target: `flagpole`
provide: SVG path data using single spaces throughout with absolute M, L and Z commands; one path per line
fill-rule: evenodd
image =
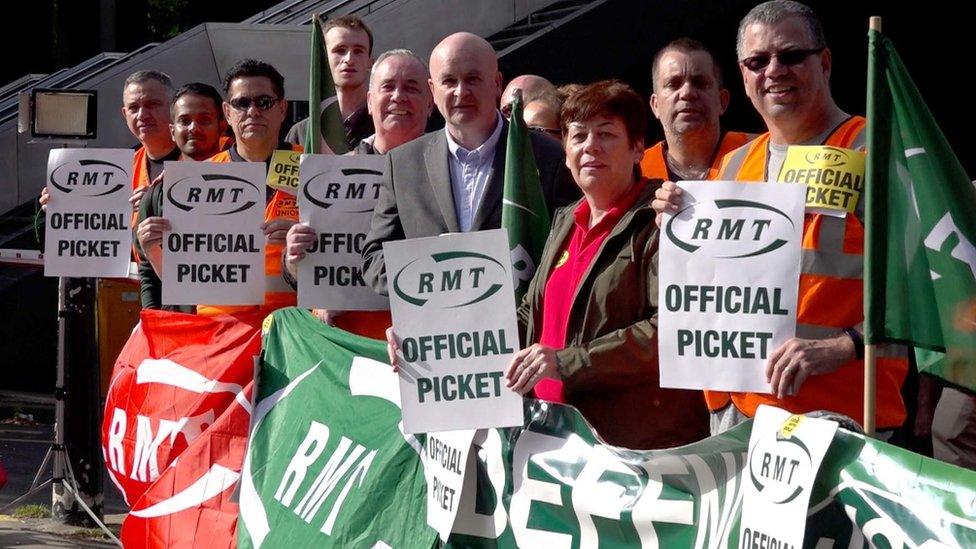
M 863 426 L 866 434 L 873 437 L 876 432 L 876 351 L 874 344 L 866 344 L 864 355 L 865 362 L 864 375 L 864 399 Z M 872 16 L 869 20 L 869 29 L 881 33 L 881 17 L 877 16 Z

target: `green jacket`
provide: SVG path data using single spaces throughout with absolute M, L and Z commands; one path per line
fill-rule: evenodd
M 564 376 L 564 392 L 568 403 L 576 407 L 608 443 L 633 449 L 667 448 L 692 442 L 709 436 L 707 411 L 702 392 L 659 388 L 657 329 L 658 291 L 657 267 L 658 233 L 650 203 L 661 181 L 653 180 L 605 239 L 575 292 L 568 322 L 566 347 L 556 353 Z M 574 229 L 574 211 L 579 202 L 556 211 L 550 233 L 537 270 L 518 312 L 520 328 L 524 330 L 525 345 L 537 342 L 541 334 L 544 288 L 557 259 Z

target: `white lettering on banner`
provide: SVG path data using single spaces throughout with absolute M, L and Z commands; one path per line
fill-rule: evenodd
M 688 470 L 679 456 L 664 456 L 651 463 L 645 463 L 643 468 L 648 476 L 646 483 L 632 509 L 632 519 L 641 541 L 641 549 L 655 549 L 660 546 L 654 523 L 665 523 L 689 525 L 694 523 L 694 503 L 691 499 L 685 500 L 669 500 L 661 499 L 664 484 L 662 475 L 685 475 Z
M 215 412 L 211 409 L 200 415 L 183 417 L 176 420 L 159 419 L 157 433 L 153 432 L 152 425 L 154 418 L 141 415 L 136 415 L 135 430 L 135 445 L 131 478 L 142 482 L 153 481 L 159 477 L 158 453 L 160 445 L 168 438 L 170 444 L 174 444 L 178 436 L 182 434 L 187 445 L 201 435 L 206 426 L 212 425 L 215 420 Z M 112 414 L 112 421 L 108 435 L 107 451 L 110 468 L 122 475 L 126 475 L 126 467 L 124 441 L 129 421 L 124 409 L 116 407 Z
M 292 511 L 309 524 L 344 478 L 345 483 L 333 503 L 320 531 L 330 536 L 336 520 L 343 503 L 354 484 L 361 486 L 378 451 L 372 450 L 363 456 L 367 449 L 342 435 L 337 447 Z M 290 461 L 275 493 L 275 499 L 286 507 L 290 507 L 299 489 L 303 484 L 307 473 L 323 454 L 330 437 L 330 428 L 326 425 L 312 420 L 307 434 Z
M 494 491 L 494 508 L 490 514 L 480 514 L 475 509 L 476 494 L 479 488 L 477 481 L 478 474 L 465 474 L 465 481 L 454 526 L 453 533 L 492 539 L 498 539 L 504 531 L 508 521 L 508 514 L 503 504 L 501 495 L 504 491 L 506 476 L 502 454 L 501 438 L 497 429 L 490 429 L 478 432 L 486 433 L 486 438 L 479 449 L 477 439 L 473 442 L 478 450 L 479 460 L 475 460 L 473 469 L 484 463 L 491 489 Z
M 638 476 L 633 470 L 626 466 L 604 446 L 597 445 L 589 448 L 584 466 L 575 480 L 571 496 L 574 510 L 580 527 L 580 549 L 597 549 L 599 545 L 599 535 L 592 517 L 598 516 L 619 521 L 621 512 L 632 499 L 626 496 L 624 483 L 602 481 L 604 474 L 608 472 L 632 475 L 635 485 L 638 481 Z
M 108 439 L 108 452 L 110 467 L 119 473 L 125 475 L 125 469 L 123 440 L 126 430 L 127 418 L 123 409 L 115 408 L 113 412 L 112 421 L 109 432 Z
M 542 467 L 547 457 L 557 458 L 571 444 L 570 439 L 557 438 L 525 430 L 517 441 L 513 452 L 512 469 L 514 474 L 513 489 L 510 506 L 511 524 L 516 542 L 520 547 L 544 547 L 552 549 L 572 547 L 573 537 L 569 534 L 539 530 L 528 527 L 528 520 L 533 500 L 559 506 L 563 505 L 559 484 L 541 481 L 529 478 L 528 473 L 529 459 Z M 579 448 L 570 454 L 577 457 Z M 580 445 L 585 443 L 574 437 Z
M 158 448 L 164 440 L 174 434 L 178 422 L 160 419 L 157 434 L 153 436 L 150 417 L 138 415 L 136 426 L 136 440 L 133 463 L 133 468 L 130 478 L 143 482 L 156 480 L 159 476 L 158 457 Z
M 976 248 L 959 230 L 952 218 L 950 213 L 947 212 L 936 225 L 925 239 L 923 244 L 929 249 L 940 252 L 942 247 L 954 233 L 959 240 L 950 252 L 951 256 L 968 265 L 973 274 L 976 279 Z
M 691 455 L 684 457 L 691 466 L 699 486 L 700 500 L 698 516 L 696 522 L 699 526 L 695 544 L 695 547 L 705 547 L 706 539 L 710 540 L 710 547 L 727 545 L 731 524 L 742 499 L 741 480 L 741 467 L 736 465 L 735 457 L 728 453 L 721 453 L 725 463 L 724 498 L 720 505 L 716 479 L 712 470 L 699 455 Z

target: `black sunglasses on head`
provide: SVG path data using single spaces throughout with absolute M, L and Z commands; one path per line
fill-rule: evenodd
M 763 54 L 748 57 L 740 61 L 749 71 L 757 72 L 767 67 L 774 56 L 782 64 L 788 66 L 793 66 L 803 62 L 809 56 L 820 53 L 826 49 L 823 47 L 812 49 L 798 49 L 788 50 L 772 54 Z
M 234 99 L 229 102 L 232 107 L 239 111 L 246 111 L 253 105 L 257 107 L 260 111 L 266 111 L 276 104 L 280 99 L 265 95 L 254 98 L 246 97 L 239 97 Z

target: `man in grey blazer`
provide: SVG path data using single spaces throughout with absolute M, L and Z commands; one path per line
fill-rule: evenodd
M 363 250 L 365 280 L 378 293 L 387 295 L 387 284 L 382 245 L 385 241 L 432 236 L 444 233 L 500 228 L 507 125 L 496 108 L 503 86 L 495 52 L 484 39 L 469 33 L 456 33 L 442 40 L 432 52 L 430 62 L 431 77 L 429 82 L 436 106 L 446 121 L 445 129 L 426 135 L 389 151 L 392 178 L 381 190 Z M 531 138 L 545 198 L 550 211 L 579 198 L 579 191 L 565 166 L 565 156 L 559 144 L 546 136 L 532 134 Z

